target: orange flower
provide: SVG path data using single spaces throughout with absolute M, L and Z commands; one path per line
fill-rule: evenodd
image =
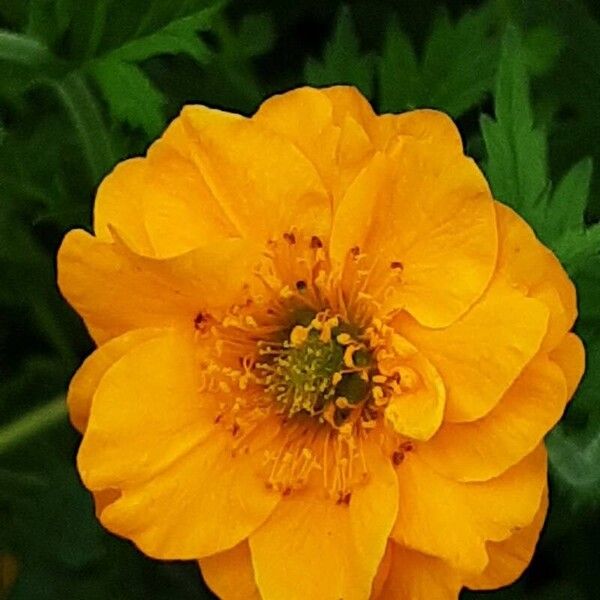
M 494 201 L 479 168 L 464 155 L 458 131 L 448 117 L 431 109 L 378 117 L 356 89 L 337 87 L 321 90 L 305 88 L 268 99 L 251 119 L 199 106 L 187 106 L 145 157 L 122 162 L 102 183 L 95 204 L 94 236 L 78 229 L 67 234 L 58 257 L 60 289 L 85 321 L 98 347 L 73 378 L 68 399 L 73 424 L 84 434 L 77 461 L 84 484 L 95 494 L 98 517 L 110 531 L 133 540 L 144 553 L 164 559 L 198 559 L 207 582 L 222 599 L 455 599 L 462 586 L 481 589 L 503 586 L 518 577 L 530 560 L 547 509 L 545 434 L 560 417 L 583 372 L 584 354 L 580 340 L 569 331 L 576 316 L 575 290 L 560 265 L 516 213 Z

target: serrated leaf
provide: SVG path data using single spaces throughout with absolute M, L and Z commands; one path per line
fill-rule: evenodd
M 495 121 L 483 115 L 480 122 L 488 157 L 486 168 L 487 175 L 496 198 L 515 209 L 533 225 L 538 219 L 539 208 L 547 192 L 549 183 L 547 169 L 547 147 L 545 135 L 541 131 L 535 130 L 529 96 L 528 79 L 522 54 L 520 38 L 516 28 L 509 27 L 504 37 L 495 93 Z
M 140 67 L 114 58 L 108 58 L 94 62 L 91 70 L 109 106 L 112 116 L 117 120 L 126 123 L 135 128 L 142 128 L 149 139 L 155 137 L 164 129 L 166 118 L 164 112 L 165 98 L 145 74 Z
M 583 229 L 584 225 L 583 217 L 587 204 L 589 195 L 593 166 L 591 158 L 585 158 L 573 166 L 558 183 L 546 210 L 553 213 L 547 217 L 549 223 L 547 227 L 554 237 L 559 237 L 561 233 L 560 223 L 566 227 L 574 229 L 578 228 Z M 551 225 L 555 228 L 550 229 Z
M 547 144 L 545 132 L 535 128 L 529 95 L 529 87 L 524 55 L 518 30 L 509 26 L 504 37 L 495 95 L 495 121 L 483 114 L 480 122 L 487 153 L 486 171 L 495 197 L 513 208 L 525 218 L 544 242 L 552 248 L 573 275 L 586 265 L 587 260 L 600 252 L 600 226 L 584 228 L 584 215 L 591 174 L 591 163 L 584 161 L 575 166 L 563 179 L 552 194 L 547 165 Z
M 203 63 L 207 62 L 212 54 L 206 45 L 198 36 L 198 32 L 208 30 L 216 13 L 222 7 L 220 2 L 215 5 L 171 22 L 159 30 L 129 42 L 110 52 L 110 57 L 124 61 L 138 62 L 158 55 L 171 54 L 187 54 L 198 62 Z
M 373 72 L 374 56 L 361 52 L 358 39 L 350 12 L 347 8 L 343 8 L 339 14 L 332 38 L 326 45 L 322 61 L 310 58 L 305 65 L 305 79 L 310 85 L 319 86 L 338 84 L 353 85 L 360 89 L 365 96 L 372 97 L 373 89 Z
M 491 4 L 475 11 L 467 12 L 454 24 L 444 12 L 435 22 L 433 29 L 425 45 L 422 60 L 418 61 L 413 47 L 410 41 L 394 22 L 388 26 L 378 72 L 382 111 L 396 112 L 419 106 L 425 106 L 442 110 L 456 118 L 480 102 L 492 87 L 498 59 L 498 43 L 493 31 L 494 17 Z
M 380 106 L 382 112 L 389 112 L 415 108 L 420 105 L 423 94 L 421 75 L 416 55 L 410 40 L 394 20 L 388 27 L 385 35 L 382 55 L 378 63 Z

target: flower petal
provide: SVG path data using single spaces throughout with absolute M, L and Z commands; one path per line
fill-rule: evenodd
M 212 195 L 197 168 L 190 159 L 170 146 L 163 137 L 152 145 L 146 158 L 134 158 L 119 164 L 102 182 L 97 193 L 94 210 L 94 227 L 97 238 L 108 243 L 113 239 L 112 230 L 116 229 L 135 252 L 148 256 L 167 257 L 183 253 L 209 242 L 235 236 L 237 232 L 224 214 L 217 201 Z M 169 131 L 179 126 L 177 119 L 164 136 L 169 136 Z
M 249 546 L 247 541 L 243 541 L 231 549 L 200 559 L 199 562 L 205 581 L 215 594 L 222 600 L 262 600 L 255 581 Z
M 436 432 L 442 423 L 444 413 L 446 393 L 443 381 L 438 372 L 426 358 L 415 350 L 415 354 L 404 357 L 398 361 L 405 374 L 403 379 L 414 378 L 415 382 L 399 394 L 392 397 L 385 410 L 385 418 L 397 433 L 406 437 L 418 440 L 429 440 Z
M 447 394 L 445 419 L 452 422 L 473 421 L 488 413 L 498 402 L 526 365 L 538 351 L 547 329 L 548 310 L 544 304 L 536 299 L 527 297 L 497 277 L 492 283 L 482 298 L 471 310 L 455 323 L 444 329 L 426 329 L 411 319 L 403 317 L 396 320 L 396 328 L 425 354 L 441 374 L 446 386 Z
M 353 112 L 345 112 L 333 103 L 325 90 L 304 87 L 279 95 L 273 96 L 264 102 L 252 119 L 290 140 L 315 167 L 326 187 L 333 197 L 333 208 L 337 206 L 346 189 L 376 150 L 371 139 Z M 349 94 L 353 95 L 349 88 L 341 88 Z M 370 119 L 375 120 L 375 115 L 371 112 Z
M 267 490 L 263 480 L 257 473 L 262 464 L 265 435 L 259 431 L 254 435 L 251 452 L 234 453 L 232 434 L 214 422 L 220 409 L 217 400 L 199 392 L 200 376 L 192 339 L 173 332 L 141 344 L 118 361 L 104 376 L 94 397 L 90 419 L 78 456 L 78 465 L 83 481 L 91 490 L 118 489 L 121 495 L 101 510 L 101 522 L 112 532 L 130 538 L 148 555 L 168 559 L 191 559 L 222 551 L 239 543 L 267 517 L 279 500 L 279 496 Z M 265 427 L 267 438 L 271 427 Z
M 548 494 L 547 489 L 542 498 L 540 506 L 531 524 L 518 531 L 509 538 L 500 542 L 488 542 L 487 547 L 489 562 L 485 570 L 479 575 L 470 578 L 464 583 L 468 588 L 482 590 L 491 590 L 511 584 L 519 578 L 531 561 L 545 519 L 548 506 Z
M 397 520 L 391 535 L 395 541 L 412 549 L 445 559 L 454 567 L 464 572 L 481 573 L 488 562 L 486 541 L 500 541 L 509 537 L 515 530 L 531 523 L 538 508 L 543 491 L 546 485 L 546 452 L 541 444 L 532 454 L 497 478 L 485 482 L 461 483 L 443 477 L 430 468 L 420 457 L 417 449 L 407 454 L 397 470 L 399 485 L 400 500 Z
M 91 490 L 100 490 L 111 487 L 116 488 L 131 481 L 148 479 L 165 468 L 195 447 L 212 431 L 214 418 L 218 411 L 211 398 L 199 394 L 201 378 L 192 336 L 185 336 L 172 330 L 139 344 L 125 354 L 109 368 L 101 379 L 94 395 L 88 425 L 78 454 L 78 464 L 82 478 Z
M 388 577 L 392 561 L 392 544 L 388 541 L 384 555 L 379 565 L 377 572 L 373 581 L 370 598 L 373 600 L 380 598 Z
M 385 149 L 395 142 L 399 136 L 409 136 L 429 144 L 432 152 L 438 153 L 443 152 L 460 155 L 464 154 L 460 133 L 452 119 L 444 113 L 436 110 L 428 109 L 419 109 L 397 114 L 383 114 L 376 119 L 377 133 L 371 131 L 371 135 L 377 139 L 378 148 Z
M 294 492 L 282 500 L 267 522 L 250 536 L 250 545 L 258 586 L 264 600 L 318 598 L 322 600 L 363 600 L 368 597 L 378 566 L 384 555 L 387 539 L 395 518 L 398 499 L 396 478 L 390 463 L 371 442 L 366 449 L 370 473 L 369 481 L 354 490 L 349 505 L 337 504 L 330 498 L 318 496 L 316 492 L 304 491 Z
M 147 328 L 131 331 L 109 341 L 100 347 L 86 359 L 71 380 L 67 396 L 67 402 L 72 423 L 79 432 L 83 433 L 87 426 L 92 400 L 100 381 L 109 368 L 122 357 L 141 343 L 165 333 L 164 329 Z
M 445 423 L 430 441 L 419 448 L 419 454 L 431 467 L 444 476 L 461 481 L 481 481 L 496 477 L 534 450 L 548 432 L 560 418 L 569 399 L 565 378 L 560 368 L 545 356 L 537 356 L 525 369 L 495 408 L 481 419 L 466 423 Z
M 542 347 L 547 350 L 556 346 L 573 324 L 577 315 L 576 295 L 574 286 L 558 260 L 536 237 L 533 231 L 525 221 L 510 208 L 499 203 L 495 203 L 499 233 L 498 273 L 516 286 L 520 286 L 528 295 L 543 302 L 548 306 L 550 314 L 547 334 Z
M 151 480 L 122 484 L 120 498 L 104 509 L 100 519 L 103 525 L 113 532 L 133 540 L 143 552 L 156 558 L 169 559 L 189 559 L 210 555 L 231 548 L 246 538 L 267 518 L 279 501 L 280 496 L 267 489 L 260 473 L 265 442 L 258 442 L 249 454 L 235 454 L 232 450 L 232 435 L 223 431 L 215 433 L 163 471 L 154 475 Z
M 58 281 L 61 292 L 83 318 L 96 341 L 100 343 L 131 329 L 169 326 L 177 323 L 189 326 L 199 312 L 231 305 L 235 300 L 239 300 L 244 283 L 252 274 L 252 268 L 257 255 L 255 248 L 243 240 L 233 239 L 211 244 L 170 259 L 157 259 L 136 255 L 121 242 L 115 243 L 102 242 L 81 230 L 74 230 L 67 234 L 61 246 L 58 257 Z
M 407 548 L 395 543 L 390 543 L 392 557 L 388 577 L 379 596 L 374 596 L 374 600 L 456 600 L 463 583 L 457 572 L 442 560 Z
M 291 142 L 255 121 L 242 118 L 231 118 L 229 114 L 199 106 L 187 106 L 182 112 L 181 118 L 187 133 L 193 141 L 192 158 L 214 196 L 218 201 L 228 219 L 243 235 L 262 242 L 293 229 L 299 229 L 310 234 L 323 235 L 329 230 L 331 215 L 330 199 L 314 166 Z
M 571 398 L 575 391 L 584 373 L 585 367 L 585 349 L 582 342 L 578 336 L 573 333 L 567 333 L 558 345 L 554 348 L 550 354 L 550 358 L 561 368 L 565 376 L 567 384 L 568 397 Z
M 112 241 L 112 235 L 109 229 L 109 225 L 118 229 L 136 251 L 143 254 L 152 255 L 154 250 L 142 217 L 144 210 L 144 199 L 149 173 L 148 165 L 145 159 L 137 157 L 122 162 L 103 180 L 98 189 L 94 205 L 94 230 L 98 239 L 107 242 Z
M 331 252 L 334 260 L 341 262 L 352 247 L 358 246 L 366 258 L 365 268 L 373 271 L 368 292 L 382 302 L 385 312 L 403 307 L 422 324 L 433 327 L 447 326 L 461 316 L 480 296 L 491 278 L 496 262 L 496 228 L 494 207 L 486 181 L 473 161 L 462 155 L 451 153 L 433 154 L 428 143 L 405 137 L 400 139 L 393 154 L 379 155 L 373 158 L 348 189 L 335 215 L 331 239 Z M 401 265 L 401 271 L 394 270 L 393 265 Z

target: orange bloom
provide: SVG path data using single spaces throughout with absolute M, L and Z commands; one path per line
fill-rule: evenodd
M 428 109 L 378 117 L 356 89 L 336 87 L 322 90 L 303 88 L 267 100 L 251 119 L 199 106 L 187 106 L 145 157 L 125 161 L 100 185 L 95 206 L 94 236 L 78 229 L 67 234 L 58 256 L 59 288 L 83 318 L 98 347 L 74 377 L 67 397 L 73 423 L 84 435 L 77 461 L 83 482 L 95 495 L 98 517 L 108 530 L 133 540 L 144 553 L 163 559 L 197 559 L 207 582 L 223 599 L 305 600 L 426 599 L 456 598 L 462 586 L 487 590 L 516 580 L 531 558 L 547 509 L 547 466 L 543 437 L 559 419 L 583 372 L 584 354 L 580 340 L 569 331 L 577 315 L 574 288 L 559 263 L 515 212 L 494 201 L 479 168 L 464 154 L 458 130 L 446 115 Z

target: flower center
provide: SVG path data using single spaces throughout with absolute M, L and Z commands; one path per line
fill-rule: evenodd
M 287 338 L 282 342 L 259 342 L 259 355 L 263 360 L 256 365 L 261 383 L 280 405 L 281 411 L 290 416 L 302 412 L 313 416 L 318 415 L 338 428 L 367 397 L 369 390 L 369 370 L 371 363 L 371 356 L 355 328 L 326 311 L 315 313 L 300 310 Z

